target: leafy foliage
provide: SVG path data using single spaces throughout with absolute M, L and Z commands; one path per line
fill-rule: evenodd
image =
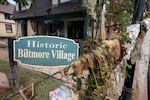
M 0 4 L 8 4 L 8 1 L 6 0 L 0 0 Z
M 21 4 L 25 6 L 26 5 L 28 5 L 27 0 L 16 0 L 16 2 Z
M 106 19 L 107 17 L 107 21 L 111 21 L 106 23 L 111 23 L 111 22 L 115 24 L 115 23 L 119 23 L 119 25 L 118 30 L 121 31 L 125 32 L 126 31 L 126 27 L 130 24 L 131 24 L 132 16 L 134 5 L 134 1 L 128 0 L 118 0 L 112 1 L 114 0 L 106 0 L 106 4 L 107 14 Z

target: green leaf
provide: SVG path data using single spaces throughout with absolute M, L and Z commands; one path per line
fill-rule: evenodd
M 0 4 L 4 5 L 2 4 L 6 5 L 9 4 L 7 0 L 0 0 Z
M 16 0 L 16 2 L 24 6 L 28 5 L 27 0 Z

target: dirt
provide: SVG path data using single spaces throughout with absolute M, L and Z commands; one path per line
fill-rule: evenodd
M 0 60 L 8 60 L 9 59 L 8 54 L 8 49 L 6 48 L 0 48 Z

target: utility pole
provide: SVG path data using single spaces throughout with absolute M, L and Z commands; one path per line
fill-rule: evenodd
M 127 63 L 133 67 L 131 69 L 127 67 L 127 69 L 126 69 L 129 74 L 130 77 L 127 77 L 125 80 L 124 85 L 125 89 L 124 87 L 122 94 L 120 98 L 122 100 L 133 100 L 132 91 L 132 87 L 134 75 L 135 68 L 135 64 L 131 64 L 131 60 L 128 60 Z M 145 4 L 146 0 L 134 0 L 135 3 L 134 8 L 133 16 L 132 20 L 132 24 L 134 24 L 138 21 L 142 21 L 143 20 L 143 16 L 145 8 Z
M 138 21 L 141 21 L 143 18 L 143 16 L 145 8 L 145 4 L 146 0 L 135 0 L 134 12 L 133 13 L 132 23 L 135 24 L 137 20 Z

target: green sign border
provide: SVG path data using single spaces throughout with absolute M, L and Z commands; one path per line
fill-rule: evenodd
M 29 64 L 22 62 L 20 61 L 22 60 L 16 59 L 16 55 L 15 52 L 16 54 L 16 50 L 15 46 L 16 48 L 16 43 L 17 43 L 22 40 L 25 39 L 38 38 L 44 38 L 42 39 L 46 38 L 47 40 L 47 38 L 51 39 L 51 38 L 55 39 L 62 40 L 69 42 L 71 42 L 75 45 L 76 45 L 77 50 L 76 51 L 76 61 L 78 59 L 79 53 L 79 44 L 74 41 L 74 40 L 66 38 L 54 36 L 29 36 L 25 37 L 22 37 L 17 40 L 14 40 L 13 43 L 13 47 L 14 51 L 13 49 L 14 55 L 14 61 L 16 61 L 20 63 L 21 64 L 26 65 L 30 65 L 38 67 L 43 66 L 43 67 L 47 66 L 52 67 L 57 67 L 54 65 L 41 65 L 33 64 Z M 72 62 L 69 64 L 59 65 L 57 66 L 60 67 L 64 67 L 70 65 L 72 63 L 74 62 Z

